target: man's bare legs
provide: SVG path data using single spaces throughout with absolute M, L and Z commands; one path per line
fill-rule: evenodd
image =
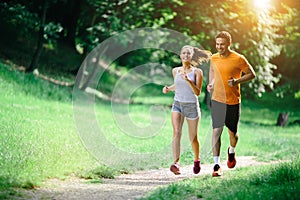
M 220 159 L 221 138 L 222 130 L 223 132 L 223 127 L 219 127 L 221 128 L 214 128 L 213 130 L 212 143 L 214 160 L 215 162 L 214 171 L 212 175 L 215 176 L 220 176 L 222 175 L 222 171 L 219 165 Z M 230 147 L 227 152 L 230 153 L 230 157 L 228 153 L 228 158 L 227 164 L 229 168 L 233 168 L 235 166 L 236 162 L 235 158 L 234 149 L 235 148 L 238 141 L 238 133 L 235 133 L 228 129 L 229 136 L 230 142 Z
M 221 128 L 214 128 L 213 131 L 212 140 L 212 144 L 213 156 L 220 156 L 221 139 L 221 135 L 223 130 L 223 127 L 219 127 Z
M 212 148 L 215 165 L 214 166 L 214 170 L 212 174 L 212 176 L 221 176 L 222 174 L 222 170 L 219 164 L 220 160 L 220 156 L 221 140 L 221 135 L 223 130 L 223 126 L 218 128 L 213 128 L 212 139 Z
M 227 166 L 230 168 L 234 168 L 236 164 L 235 152 L 235 148 L 238 141 L 238 133 L 235 133 L 228 129 L 229 136 L 230 140 L 230 147 L 228 149 L 228 155 Z
M 212 142 L 213 152 L 213 156 L 220 156 L 221 140 L 221 136 L 223 129 L 223 127 L 219 127 L 221 128 L 214 128 L 213 131 Z M 235 148 L 238 141 L 238 133 L 235 133 L 228 129 L 229 136 L 230 142 L 230 146 Z
M 236 147 L 236 145 L 238 141 L 238 137 L 239 137 L 238 133 L 235 133 L 228 129 L 229 136 L 230 140 L 230 146 L 232 147 Z

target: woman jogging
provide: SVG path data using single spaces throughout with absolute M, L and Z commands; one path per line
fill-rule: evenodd
M 174 84 L 170 86 L 165 86 L 162 91 L 165 94 L 171 91 L 175 91 L 174 102 L 172 106 L 172 118 L 173 134 L 172 147 L 174 163 L 170 166 L 170 171 L 177 175 L 181 174 L 179 162 L 180 158 L 180 143 L 182 132 L 182 128 L 185 117 L 188 125 L 189 138 L 192 146 L 194 154 L 194 163 L 193 172 L 197 175 L 200 171 L 200 145 L 198 139 L 198 126 L 201 116 L 199 103 L 198 98 L 201 92 L 203 78 L 203 74 L 202 70 L 193 66 L 209 59 L 211 55 L 210 51 L 205 51 L 198 48 L 187 45 L 181 48 L 180 58 L 183 65 L 179 67 L 173 68 L 172 72 L 174 80 Z

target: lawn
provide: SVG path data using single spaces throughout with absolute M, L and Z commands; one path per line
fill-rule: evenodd
M 149 193 L 143 200 L 169 200 L 192 199 L 206 199 L 229 200 L 233 199 L 248 200 L 283 199 L 290 199 L 294 200 L 299 199 L 300 191 L 300 160 L 299 157 L 290 162 L 285 163 L 262 166 L 240 168 L 226 172 L 222 178 L 212 178 L 211 175 L 198 176 L 197 178 L 187 179 L 156 190 Z
M 39 186 L 43 180 L 53 177 L 63 178 L 71 174 L 88 178 L 96 176 L 89 173 L 94 170 L 100 175 L 96 177 L 112 177 L 122 171 L 130 171 L 153 168 L 168 167 L 172 160 L 171 147 L 172 131 L 169 106 L 172 102 L 172 96 L 167 96 L 144 94 L 145 104 L 141 104 L 143 101 L 142 97 L 136 97 L 135 101 L 140 103 L 127 105 L 96 100 L 91 104 L 75 105 L 72 101 L 72 88 L 57 86 L 37 78 L 30 74 L 25 74 L 13 70 L 10 66 L 0 63 L 0 103 L 1 107 L 0 114 L 1 123 L 0 128 L 0 198 L 6 198 L 12 195 L 16 195 L 14 187 L 33 188 Z M 275 127 L 278 113 L 284 111 L 289 111 L 291 120 L 300 119 L 300 111 L 296 109 L 298 102 L 292 99 L 288 99 L 290 105 L 286 106 L 275 105 L 280 101 L 272 103 L 272 107 L 263 101 L 247 100 L 243 104 L 240 128 L 240 140 L 237 150 L 239 156 L 255 156 L 260 161 L 282 160 L 286 161 L 293 160 L 292 163 L 277 168 L 289 168 L 299 172 L 298 168 L 294 169 L 294 163 L 299 163 L 299 153 L 300 125 L 289 125 L 285 127 Z M 199 136 L 201 144 L 201 159 L 203 163 L 212 163 L 210 147 L 211 124 L 209 111 L 203 104 L 202 109 L 202 116 L 199 129 Z M 181 161 L 182 165 L 193 163 L 193 157 L 187 135 L 186 125 L 184 127 L 184 136 L 182 140 L 182 154 Z M 201 197 L 202 193 L 189 188 L 200 187 L 198 182 L 211 181 L 208 177 L 201 177 L 200 180 L 188 180 L 171 187 L 178 188 L 187 188 L 188 195 L 195 195 Z M 254 177 L 251 173 L 265 173 L 269 168 L 255 169 L 251 168 L 231 173 L 238 175 L 242 181 L 244 173 Z M 295 182 L 284 181 L 288 189 L 294 182 L 295 184 L 290 191 L 294 191 L 294 187 L 299 188 L 299 174 L 294 176 Z M 228 141 L 228 134 L 224 131 L 222 139 L 223 145 L 221 151 L 226 152 Z M 226 159 L 226 153 L 221 153 L 221 160 Z M 213 180 L 212 185 L 217 184 L 222 180 Z M 203 191 L 212 186 L 208 185 L 202 187 Z M 269 184 L 268 180 L 265 184 L 258 184 L 263 187 Z M 230 180 L 226 177 L 227 184 L 231 184 Z M 234 174 L 227 177 L 235 177 Z M 182 187 L 183 183 L 188 187 Z M 285 189 L 281 187 L 278 191 Z

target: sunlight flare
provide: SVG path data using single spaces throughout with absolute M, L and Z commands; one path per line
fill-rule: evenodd
M 254 0 L 254 6 L 259 9 L 267 9 L 270 5 L 270 0 Z

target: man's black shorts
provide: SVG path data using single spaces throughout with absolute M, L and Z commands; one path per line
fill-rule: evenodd
M 224 123 L 228 129 L 235 133 L 237 133 L 238 126 L 240 115 L 240 104 L 233 105 L 229 105 L 212 100 L 211 103 L 211 108 L 212 124 L 213 128 L 219 128 L 224 126 Z

